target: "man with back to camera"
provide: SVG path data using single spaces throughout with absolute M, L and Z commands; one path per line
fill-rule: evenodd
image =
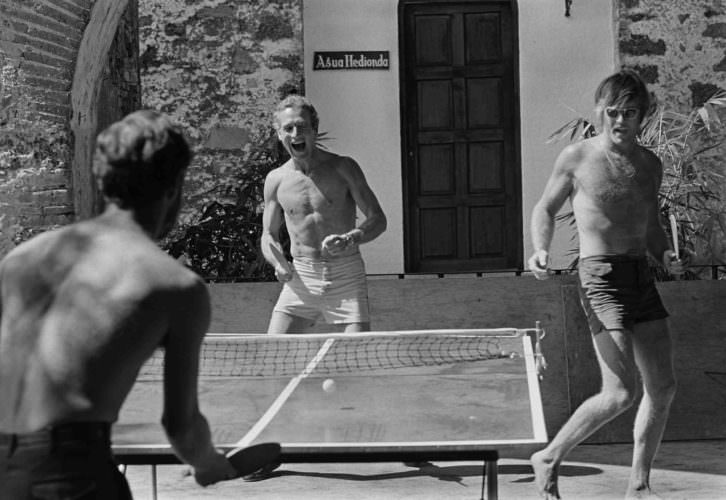
M 625 498 L 653 498 L 650 486 L 650 472 L 664 429 L 676 388 L 672 341 L 665 309 L 661 301 L 648 265 L 647 254 L 652 256 L 673 274 L 682 274 L 690 257 L 687 253 L 678 258 L 673 250 L 659 219 L 658 194 L 664 169 L 658 157 L 636 141 L 640 126 L 650 108 L 650 95 L 643 80 L 634 71 L 622 70 L 604 79 L 595 92 L 595 113 L 601 125 L 601 134 L 567 146 L 558 157 L 542 197 L 533 209 L 531 227 L 534 252 L 528 264 L 537 279 L 548 278 L 549 250 L 554 230 L 555 215 L 569 197 L 576 221 L 580 248 L 578 269 L 581 301 L 588 320 L 602 377 L 601 390 L 578 407 L 547 447 L 531 456 L 537 488 L 546 499 L 559 499 L 558 470 L 562 461 L 575 446 L 632 405 L 637 393 L 636 383 L 640 372 L 644 393 L 635 419 L 633 461 Z
M 132 498 L 127 483 L 113 461 L 110 444 L 110 429 L 145 360 L 161 345 L 165 351 L 163 427 L 176 454 L 192 467 L 195 480 L 202 486 L 239 476 L 230 463 L 212 444 L 209 424 L 198 408 L 197 383 L 200 346 L 210 321 L 210 301 L 206 285 L 200 278 L 161 250 L 154 241 L 166 235 L 174 224 L 180 208 L 183 178 L 192 155 L 182 134 L 165 116 L 153 111 L 137 111 L 110 126 L 98 136 L 94 172 L 106 202 L 105 212 L 94 218 L 39 235 L 13 249 L 0 263 L 0 426 L 0 481 L 3 497 L 19 500 L 57 495 L 108 500 Z

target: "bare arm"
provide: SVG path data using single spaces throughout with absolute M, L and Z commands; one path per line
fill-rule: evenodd
M 534 249 L 534 253 L 529 260 L 529 268 L 534 272 L 536 277 L 541 279 L 546 277 L 549 258 L 548 254 L 554 232 L 556 215 L 572 192 L 573 186 L 573 166 L 576 162 L 576 149 L 572 146 L 568 146 L 557 158 L 551 175 L 540 199 L 533 209 L 530 224 L 531 236 Z
M 0 260 L 0 325 L 2 321 L 2 308 L 3 310 L 2 303 L 2 285 L 3 267 L 3 261 Z M 1 337 L 2 331 L 0 328 L 0 339 Z
M 646 244 L 648 252 L 672 274 L 677 275 L 683 274 L 691 260 L 691 256 L 684 248 L 678 257 L 677 257 L 666 232 L 661 222 L 660 215 L 660 209 L 657 194 L 660 188 L 662 182 L 663 170 L 662 164 L 659 158 L 649 151 L 645 151 L 653 165 L 654 172 L 653 201 L 652 205 L 649 209 L 647 228 Z
M 197 281 L 194 286 L 186 290 L 177 292 L 180 296 L 173 299 L 175 303 L 169 304 L 171 321 L 170 328 L 165 340 L 164 387 L 164 406 L 162 422 L 171 445 L 179 458 L 193 467 L 197 482 L 203 485 L 234 477 L 235 472 L 224 456 L 214 448 L 208 423 L 204 415 L 200 412 L 197 393 L 200 347 L 210 321 L 210 301 L 207 289 L 203 282 Z
M 261 247 L 263 255 L 269 264 L 274 267 L 277 278 L 281 281 L 288 281 L 292 276 L 292 272 L 290 266 L 285 257 L 279 238 L 279 234 L 283 220 L 283 211 L 277 199 L 277 188 L 280 181 L 279 170 L 274 170 L 266 177 L 263 192 L 264 200 L 263 223 L 261 242 Z
M 646 243 L 648 251 L 655 259 L 661 262 L 665 251 L 671 249 L 670 243 L 667 235 L 660 221 L 660 211 L 658 203 L 657 194 L 662 182 L 663 169 L 660 160 L 655 156 L 648 153 L 653 164 L 654 175 L 653 194 L 653 202 L 648 211 L 647 236 Z
M 381 207 L 377 198 L 371 189 L 359 165 L 352 159 L 346 157 L 344 166 L 341 170 L 341 172 L 348 183 L 351 194 L 357 206 L 365 216 L 365 220 L 354 229 L 346 233 L 352 238 L 355 243 L 360 244 L 371 241 L 376 238 L 386 230 L 387 226 L 387 219 Z

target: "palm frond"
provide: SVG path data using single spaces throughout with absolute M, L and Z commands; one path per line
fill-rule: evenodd
M 639 142 L 658 156 L 664 167 L 663 183 L 658 194 L 660 209 L 665 221 L 670 213 L 674 213 L 682 223 L 678 236 L 682 247 L 693 250 L 697 247 L 706 248 L 712 257 L 716 254 L 709 250 L 713 236 L 703 236 L 717 229 L 724 238 L 724 228 L 709 222 L 715 220 L 726 220 L 724 207 L 721 198 L 724 175 L 720 171 L 719 149 L 726 146 L 726 131 L 723 115 L 726 104 L 726 91 L 719 91 L 697 108 L 685 113 L 668 108 L 662 104 L 657 105 L 644 120 L 638 138 Z M 579 117 L 568 121 L 549 136 L 548 143 L 565 139 L 572 142 L 596 135 L 597 131 L 585 117 Z M 557 216 L 556 221 L 561 224 L 577 225 L 573 213 L 567 212 Z M 578 248 L 567 250 L 568 254 L 576 254 Z M 666 231 L 670 231 L 669 224 L 664 224 Z M 714 229 L 706 231 L 706 225 Z M 574 239 L 571 245 L 579 245 Z

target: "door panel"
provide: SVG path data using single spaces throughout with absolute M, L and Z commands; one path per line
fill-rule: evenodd
M 420 169 L 420 181 L 419 192 L 425 195 L 444 194 L 455 194 L 455 186 L 454 155 L 452 145 L 442 144 L 436 144 L 434 145 L 423 145 L 419 147 Z
M 403 114 L 406 256 L 406 272 L 442 272 L 505 269 L 520 269 L 522 265 L 521 237 L 522 233 L 520 171 L 518 159 L 518 110 L 514 50 L 515 42 L 511 3 L 506 1 L 404 1 L 401 8 Z
M 420 211 L 422 240 L 426 246 L 422 248 L 422 253 L 425 258 L 454 258 L 456 254 L 457 228 L 456 223 L 457 217 L 456 210 L 446 207 L 430 207 Z

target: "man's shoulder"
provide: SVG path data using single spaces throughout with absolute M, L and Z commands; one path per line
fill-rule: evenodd
M 64 241 L 62 232 L 57 240 L 59 250 L 78 244 L 78 268 L 83 273 L 90 267 L 96 267 L 98 274 L 105 273 L 108 279 L 113 279 L 116 274 L 146 282 L 151 286 L 189 286 L 197 275 L 160 247 L 158 243 L 144 233 L 125 227 L 116 227 L 101 220 L 91 221 L 87 224 L 81 223 L 69 227 L 69 234 Z M 81 246 L 78 242 L 83 242 Z
M 349 156 L 334 153 L 330 153 L 326 163 L 329 167 L 343 177 L 351 181 L 356 179 L 362 175 L 362 169 L 356 160 Z
M 597 138 L 593 137 L 591 138 L 585 139 L 574 142 L 568 145 L 563 149 L 563 153 L 567 155 L 575 157 L 588 155 L 597 149 Z
M 317 160 L 318 164 L 323 164 L 331 167 L 338 168 L 342 166 L 348 165 L 356 162 L 349 156 L 343 155 L 329 150 L 318 147 L 317 150 Z
M 592 156 L 595 150 L 595 145 L 590 138 L 572 143 L 563 148 L 558 157 L 556 163 L 556 168 L 561 171 L 573 173 L 587 163 L 587 159 Z
M 290 171 L 292 167 L 292 161 L 293 160 L 289 159 L 281 165 L 269 171 L 266 176 L 266 180 L 273 180 L 278 179 L 285 175 L 285 173 Z
M 661 161 L 655 152 L 639 143 L 638 145 L 638 149 L 640 153 L 641 157 L 645 161 L 649 164 L 655 166 L 661 166 Z
M 26 268 L 34 266 L 37 261 L 47 258 L 52 258 L 54 253 L 47 250 L 52 247 L 71 230 L 74 225 L 70 225 L 37 234 L 13 247 L 2 259 L 0 266 L 5 268 L 24 267 Z
M 201 281 L 200 277 L 194 272 L 161 248 L 153 241 L 138 240 L 129 245 L 124 249 L 127 254 L 122 257 L 123 261 L 131 268 L 138 277 L 147 281 L 153 286 L 157 285 L 161 287 L 180 288 L 194 287 Z

